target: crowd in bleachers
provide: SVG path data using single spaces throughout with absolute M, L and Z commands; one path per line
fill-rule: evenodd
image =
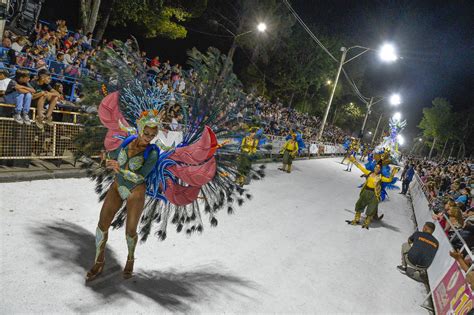
M 69 110 L 77 110 L 83 97 L 80 91 L 79 79 L 85 75 L 97 79 L 100 75 L 89 60 L 105 47 L 113 47 L 113 42 L 104 39 L 100 42 L 94 42 L 91 33 L 84 34 L 81 30 L 71 31 L 64 20 L 60 20 L 53 24 L 39 23 L 30 37 L 18 36 L 6 30 L 2 43 L 2 64 L 0 64 L 7 81 L 14 76 L 17 69 L 22 69 L 21 75 L 27 70 L 32 77 L 32 83 L 39 80 L 38 72 L 48 75 L 46 92 L 55 94 L 45 101 L 45 108 L 52 108 L 48 104 L 58 105 Z M 315 139 L 320 127 L 321 121 L 320 117 L 299 112 L 292 108 L 284 106 L 279 100 L 272 102 L 262 97 L 256 97 L 251 94 L 247 98 L 247 105 L 245 110 L 237 113 L 238 118 L 264 126 L 265 133 L 278 136 L 287 135 L 289 130 L 299 130 L 305 139 Z M 156 85 L 163 89 L 178 93 L 186 93 L 186 80 L 193 78 L 194 73 L 190 70 L 184 70 L 180 64 L 172 64 L 168 59 L 162 62 L 158 56 L 147 60 L 145 52 L 141 52 L 142 61 L 147 70 L 148 77 L 154 81 Z M 323 141 L 330 142 L 341 142 L 346 134 L 340 129 L 327 123 L 323 136 Z M 28 117 L 21 118 L 16 115 L 15 120 L 20 123 L 28 123 Z M 7 83 L 0 85 L 0 93 L 5 93 Z M 43 123 L 50 122 L 45 112 L 46 121 L 39 121 L 39 127 Z M 125 45 L 132 45 L 132 40 L 126 40 Z M 38 104 L 37 97 L 33 97 L 32 103 Z M 7 97 L 8 101 L 13 102 L 13 97 Z M 23 114 L 18 112 L 18 105 L 15 114 Z M 40 117 L 43 112 L 39 111 Z
M 451 253 L 451 256 L 456 259 L 461 267 L 466 272 L 473 263 L 466 251 L 460 251 L 464 244 L 472 251 L 474 247 L 474 204 L 472 198 L 471 192 L 474 187 L 474 165 L 473 161 L 467 160 L 460 161 L 440 160 L 436 161 L 422 160 L 413 160 L 408 163 L 413 166 L 424 185 L 425 191 L 432 213 L 433 219 L 438 221 L 446 234 L 450 239 L 454 249 Z M 474 289 L 474 273 L 470 273 L 467 277 L 468 282 Z
M 285 106 L 280 100 L 270 101 L 260 96 L 257 97 L 249 93 L 246 100 L 247 105 L 244 110 L 238 113 L 237 115 L 259 125 L 263 126 L 265 134 L 280 136 L 287 136 L 290 130 L 300 131 L 304 139 L 315 141 L 321 125 L 321 117 L 300 112 L 293 108 Z M 342 129 L 327 123 L 323 134 L 322 141 L 334 143 L 342 143 L 347 134 Z

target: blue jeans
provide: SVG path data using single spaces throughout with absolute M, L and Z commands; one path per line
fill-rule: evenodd
M 30 93 L 22 94 L 24 93 L 19 93 L 16 91 L 6 95 L 4 96 L 6 103 L 12 104 L 16 105 L 15 109 L 15 113 L 28 113 L 30 109 L 32 100 L 32 94 Z

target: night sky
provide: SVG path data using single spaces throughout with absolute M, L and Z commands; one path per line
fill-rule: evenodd
M 364 63 L 367 84 L 360 88 L 364 96 L 383 96 L 397 91 L 402 95 L 403 103 L 398 109 L 408 121 L 408 127 L 405 132 L 407 140 L 413 137 L 419 132 L 416 127 L 422 117 L 422 108 L 430 106 L 432 98 L 444 97 L 450 100 L 455 109 L 460 110 L 473 106 L 474 92 L 474 1 L 435 0 L 423 1 L 406 0 L 382 1 L 342 1 L 338 0 L 326 1 L 292 0 L 289 1 L 307 24 L 314 24 L 323 29 L 344 39 L 344 46 L 360 45 L 377 49 L 385 40 L 395 44 L 402 58 L 394 64 L 381 64 L 376 55 L 368 53 L 352 62 L 347 68 L 350 75 L 352 67 L 361 67 L 352 63 Z M 163 59 L 169 59 L 173 62 L 186 63 L 186 51 L 194 46 L 203 51 L 210 45 L 225 51 L 231 46 L 229 40 L 196 32 L 201 31 L 209 32 L 208 23 L 200 18 L 189 23 L 190 28 L 187 39 L 173 40 L 160 39 L 146 40 L 140 37 L 138 31 L 132 28 L 127 30 L 110 28 L 106 33 L 106 38 L 123 38 L 128 34 L 133 33 L 150 56 L 157 54 Z M 51 20 L 66 18 L 71 26 L 78 26 L 78 1 L 68 1 L 72 7 L 67 13 L 63 10 L 64 0 L 46 0 L 41 18 Z M 247 63 L 246 57 L 237 51 L 235 58 L 236 68 L 241 63 Z M 382 102 L 377 106 L 389 106 Z

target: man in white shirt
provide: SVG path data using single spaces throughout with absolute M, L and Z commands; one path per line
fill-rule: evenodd
M 9 83 L 10 83 L 11 79 L 9 78 L 8 77 L 9 73 L 8 70 L 4 69 L 0 69 L 0 96 L 4 96 Z
M 18 54 L 21 53 L 23 49 L 26 44 L 27 40 L 23 37 L 19 37 L 16 41 L 12 43 L 11 48 L 11 49 L 16 50 L 14 51 Z

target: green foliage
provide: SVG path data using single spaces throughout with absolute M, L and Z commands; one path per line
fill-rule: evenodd
M 122 0 L 115 3 L 110 22 L 113 25 L 127 26 L 131 23 L 139 26 L 144 31 L 143 35 L 150 38 L 160 36 L 172 39 L 186 38 L 187 34 L 187 30 L 181 23 L 186 21 L 191 18 L 199 16 L 207 6 L 207 0 L 193 1 L 174 1 L 152 0 L 130 0 L 124 1 Z
M 107 130 L 101 123 L 97 115 L 82 115 L 80 123 L 84 125 L 82 132 L 75 137 L 73 141 L 75 146 L 77 150 L 76 157 L 78 158 L 84 155 L 89 156 L 94 156 L 100 153 L 103 148 L 103 141 L 107 132 Z
M 324 107 L 323 103 L 329 98 L 332 86 L 327 84 L 328 79 L 334 78 L 337 68 L 337 64 L 309 38 L 309 35 L 298 25 L 294 25 L 291 36 L 280 48 L 277 52 L 272 55 L 270 66 L 266 68 L 266 74 L 268 78 L 268 85 L 272 95 L 277 96 L 283 99 L 288 103 L 293 93 L 295 93 L 293 101 L 295 107 L 311 113 L 322 113 Z M 339 41 L 333 38 L 321 36 L 321 39 L 330 50 L 337 51 L 340 45 Z M 341 85 L 338 85 L 336 92 L 336 97 L 340 95 L 341 91 Z
M 243 96 L 242 88 L 242 84 L 234 73 L 230 72 L 224 77 L 221 76 L 222 72 L 227 56 L 221 53 L 217 48 L 209 47 L 205 54 L 194 48 L 188 52 L 188 63 L 194 71 L 195 80 L 191 81 L 192 86 L 191 90 L 195 90 L 203 102 L 215 105 L 212 107 L 225 106 Z
M 455 123 L 456 117 L 452 110 L 452 106 L 448 100 L 443 98 L 435 98 L 432 102 L 433 107 L 425 108 L 423 110 L 423 117 L 421 121 L 418 126 L 423 132 L 423 136 L 427 138 L 435 138 L 442 141 L 448 139 L 453 139 L 455 132 Z
M 343 128 L 351 130 L 356 130 L 360 128 L 362 120 L 365 114 L 364 109 L 366 108 L 361 107 L 355 103 L 350 102 L 344 104 L 338 105 L 336 118 L 334 122 L 337 125 Z
M 280 0 L 269 0 L 263 1 L 245 0 L 235 1 L 236 5 L 240 5 L 240 16 L 235 16 L 236 34 L 240 34 L 245 32 L 252 31 L 252 33 L 237 38 L 237 45 L 246 50 L 247 50 L 253 60 L 262 62 L 267 65 L 270 61 L 273 53 L 278 51 L 282 44 L 291 38 L 292 28 L 295 23 L 295 19 L 281 2 Z M 268 26 L 266 32 L 261 33 L 256 30 L 257 25 L 262 22 Z

